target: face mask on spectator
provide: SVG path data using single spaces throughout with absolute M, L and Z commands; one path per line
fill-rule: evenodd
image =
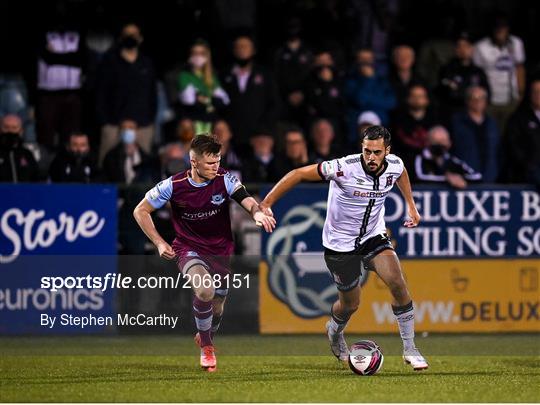
M 435 144 L 430 146 L 430 151 L 435 157 L 443 156 L 447 151 L 445 146 L 441 144 Z
M 132 144 L 135 142 L 136 134 L 135 130 L 133 129 L 125 129 L 121 131 L 121 137 L 124 144 Z
M 207 57 L 203 55 L 193 55 L 189 58 L 189 62 L 193 67 L 197 68 L 201 68 L 205 65 L 207 61 Z
M 252 58 L 242 58 L 236 57 L 234 58 L 237 65 L 241 67 L 245 67 L 246 66 L 251 62 Z
M 19 143 L 20 141 L 20 135 L 17 133 L 5 132 L 7 133 L 0 134 L 0 148 L 5 149 L 12 149 L 16 147 Z
M 70 155 L 76 160 L 81 160 L 87 157 L 89 153 L 87 152 L 81 152 L 77 151 L 75 152 L 69 151 Z
M 134 49 L 138 47 L 139 46 L 139 42 L 135 37 L 131 36 L 126 36 L 121 39 L 120 44 L 121 48 L 128 49 Z

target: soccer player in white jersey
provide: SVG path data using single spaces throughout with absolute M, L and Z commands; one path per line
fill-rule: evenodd
M 388 287 L 393 297 L 392 306 L 403 342 L 403 360 L 415 370 L 427 369 L 429 364 L 414 345 L 414 310 L 412 300 L 402 273 L 398 258 L 386 233 L 384 218 L 384 202 L 393 185 L 397 184 L 408 205 L 409 219 L 404 223 L 404 227 L 416 227 L 421 219 L 413 199 L 409 177 L 401 159 L 390 153 L 391 134 L 383 126 L 370 126 L 363 132 L 362 153 L 299 168 L 291 171 L 278 182 L 259 206 L 269 216 L 273 204 L 295 185 L 303 181 L 318 181 L 322 179 L 330 182 L 326 218 L 323 230 L 323 241 L 325 262 L 332 275 L 338 290 L 338 299 L 331 308 L 331 317 L 326 326 L 332 352 L 339 360 L 347 361 L 349 352 L 343 333 L 350 317 L 358 308 L 360 301 L 360 278 L 363 264 L 366 269 L 375 271 Z

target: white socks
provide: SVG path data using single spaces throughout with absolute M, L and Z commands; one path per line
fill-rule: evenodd
M 415 348 L 414 339 L 414 309 L 412 301 L 404 306 L 392 306 L 393 312 L 396 318 L 399 327 L 400 335 L 402 339 L 404 348 L 405 351 L 410 350 Z

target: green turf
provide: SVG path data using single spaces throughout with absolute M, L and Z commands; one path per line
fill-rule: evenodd
M 432 335 L 417 342 L 430 361 L 430 370 L 418 374 L 403 365 L 399 356 L 399 340 L 394 336 L 370 336 L 382 346 L 386 354 L 382 371 L 374 377 L 358 377 L 329 356 L 323 336 L 239 336 L 219 337 L 219 371 L 210 375 L 198 370 L 196 349 L 189 337 L 45 338 L 0 338 L 0 400 L 4 402 L 209 402 L 540 402 L 540 350 L 538 335 Z M 356 337 L 349 337 L 351 343 Z

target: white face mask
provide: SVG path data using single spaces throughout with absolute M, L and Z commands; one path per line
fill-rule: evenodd
M 194 55 L 189 58 L 189 63 L 196 68 L 201 68 L 205 65 L 207 61 L 207 57 L 203 55 Z
M 136 136 L 136 131 L 133 129 L 125 129 L 121 131 L 121 135 L 122 141 L 126 144 L 132 144 L 135 142 Z

